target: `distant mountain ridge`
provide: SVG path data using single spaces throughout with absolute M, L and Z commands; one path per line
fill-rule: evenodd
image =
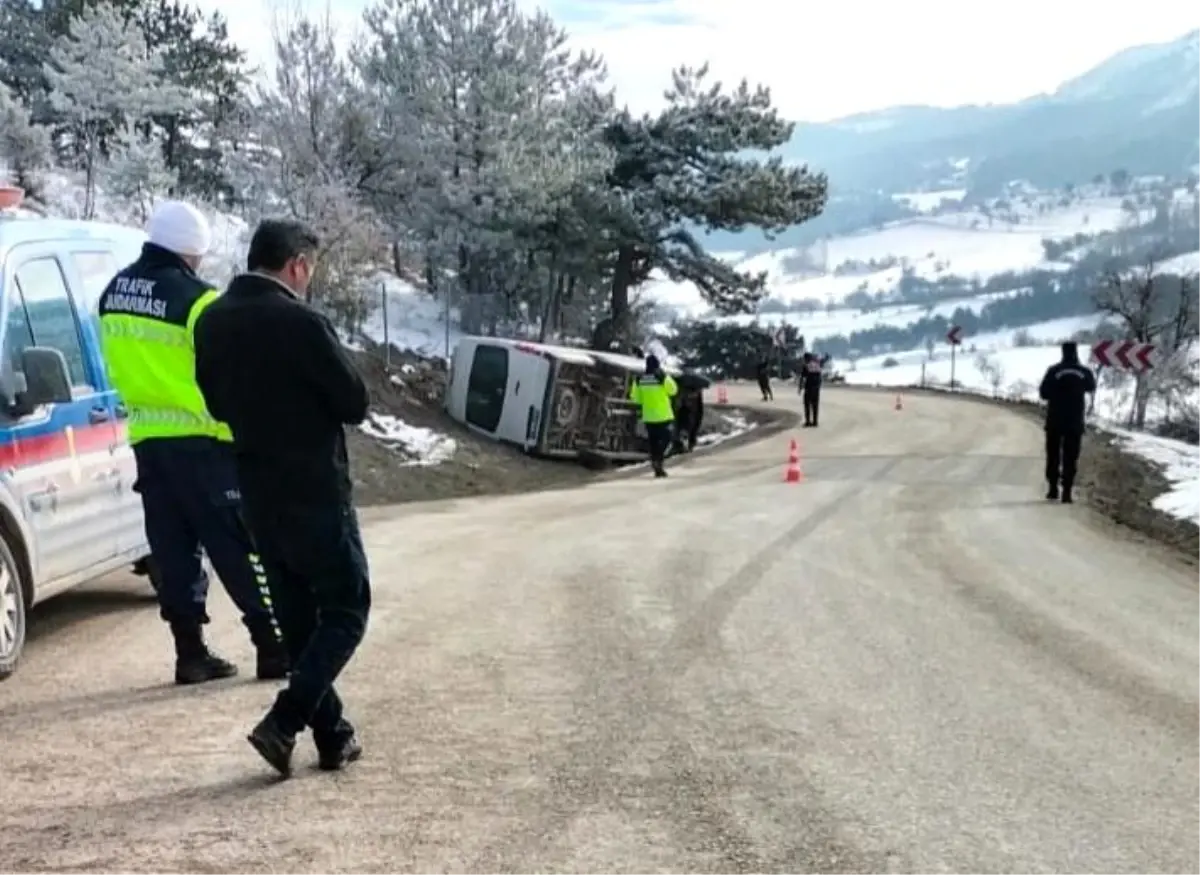
M 834 197 L 825 215 L 782 236 L 780 244 L 770 244 L 760 232 L 711 236 L 707 242 L 715 248 L 759 250 L 785 244 L 798 244 L 891 218 L 888 195 L 908 191 L 959 188 L 981 197 L 999 194 L 1007 183 L 1022 179 L 1044 189 L 1082 183 L 1121 168 L 1134 176 L 1157 174 L 1180 179 L 1200 163 L 1200 31 L 1193 31 L 1171 42 L 1127 48 L 1047 95 L 1039 95 L 1011 104 L 955 107 L 899 106 L 821 123 L 799 123 L 789 144 L 782 150 L 786 159 L 828 173 Z
M 1133 174 L 1182 175 L 1200 159 L 1200 31 L 1194 31 L 1172 42 L 1128 48 L 1058 88 L 1052 95 L 1038 95 L 1014 104 L 951 108 L 896 107 L 821 124 L 799 124 L 787 150 L 788 156 L 826 171 L 838 187 L 894 191 L 952 182 L 984 194 L 996 194 L 1006 182 L 1021 178 L 1044 188 L 1083 182 L 1121 167 Z

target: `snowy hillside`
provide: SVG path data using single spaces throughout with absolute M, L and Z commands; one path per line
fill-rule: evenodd
M 1127 210 L 1125 196 L 1105 195 L 1078 198 L 1065 205 L 1062 194 L 1026 195 L 1024 199 L 994 200 L 986 210 L 978 206 L 961 206 L 962 190 L 894 195 L 926 213 L 876 229 L 832 238 L 811 247 L 770 251 L 742 259 L 732 255 L 722 256 L 741 271 L 766 273 L 770 298 L 786 303 L 812 299 L 822 305 L 837 304 L 857 290 L 885 293 L 896 289 L 906 268 L 925 280 L 953 276 L 984 281 L 1003 273 L 1037 269 L 1061 270 L 1064 264 L 1046 260 L 1042 240 L 1063 241 L 1079 234 L 1097 234 L 1147 222 L 1154 209 Z M 695 285 L 658 280 L 646 286 L 647 295 L 686 314 L 697 317 L 708 309 Z M 790 263 L 804 261 L 817 276 L 798 276 Z M 1174 193 L 1177 201 L 1191 196 L 1182 187 Z M 889 266 L 871 270 L 872 264 Z

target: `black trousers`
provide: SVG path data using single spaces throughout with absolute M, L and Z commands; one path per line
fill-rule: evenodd
M 820 389 L 815 389 L 805 388 L 802 392 L 805 422 L 814 425 L 818 424 L 819 407 L 820 397 Z
M 368 564 L 355 510 L 347 501 L 318 505 L 290 505 L 254 500 L 248 495 L 247 510 L 267 572 L 276 615 L 292 666 L 288 686 L 280 692 L 272 709 L 282 728 L 292 734 L 311 726 L 317 746 L 331 745 L 351 731 L 334 683 L 365 636 L 371 601 Z
M 206 603 L 209 581 L 202 562 L 202 547 L 257 644 L 275 633 L 264 571 L 240 512 L 241 499 L 231 447 L 212 439 L 197 438 L 147 439 L 133 446 L 138 471 L 135 488 L 142 500 L 147 539 L 161 578 L 157 594 L 163 619 L 175 626 L 195 627 L 208 622 Z
M 1075 481 L 1083 434 L 1075 429 L 1064 429 L 1048 426 L 1045 431 L 1046 441 L 1046 467 L 1045 474 L 1048 484 L 1056 486 L 1060 483 L 1064 489 L 1072 489 Z
M 657 423 L 645 423 L 648 438 L 650 457 L 654 469 L 659 471 L 662 467 L 666 454 L 671 442 L 674 426 L 672 421 Z
M 769 377 L 758 377 L 758 384 L 764 400 L 773 400 L 773 392 L 771 386 Z

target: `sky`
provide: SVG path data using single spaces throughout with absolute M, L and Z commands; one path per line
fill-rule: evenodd
M 606 58 L 618 99 L 639 113 L 659 107 L 673 67 L 709 63 L 714 77 L 730 84 L 745 78 L 769 86 L 784 117 L 799 121 L 819 121 L 896 105 L 925 104 L 938 106 L 1009 102 L 1047 91 L 1130 45 L 1171 40 L 1200 25 L 1200 10 L 1181 0 L 1138 0 L 1135 16 L 1125 7 L 1078 0 L 1012 0 L 968 3 L 961 0 L 832 0 L 816 3 L 782 0 L 516 0 L 523 8 L 543 8 L 570 32 L 575 46 L 599 51 Z M 219 10 L 229 19 L 232 37 L 260 64 L 270 59 L 270 22 L 281 14 L 329 15 L 347 40 L 353 35 L 367 0 L 193 0 L 204 10 Z

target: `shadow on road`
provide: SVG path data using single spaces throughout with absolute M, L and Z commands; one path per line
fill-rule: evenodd
M 0 728 L 7 720 L 16 719 L 23 721 L 62 720 L 77 717 L 94 717 L 109 713 L 183 697 L 202 698 L 228 691 L 233 687 L 257 683 L 252 676 L 188 686 L 177 685 L 169 681 L 148 687 L 131 689 L 114 689 L 72 696 L 67 696 L 37 703 L 21 703 L 8 708 L 0 708 Z
M 156 601 L 153 592 L 145 578 L 123 575 L 119 577 L 106 578 L 89 585 L 71 590 L 34 607 L 27 632 L 27 643 L 32 644 L 43 638 L 57 634 L 75 624 L 102 615 L 132 611 L 154 610 Z

